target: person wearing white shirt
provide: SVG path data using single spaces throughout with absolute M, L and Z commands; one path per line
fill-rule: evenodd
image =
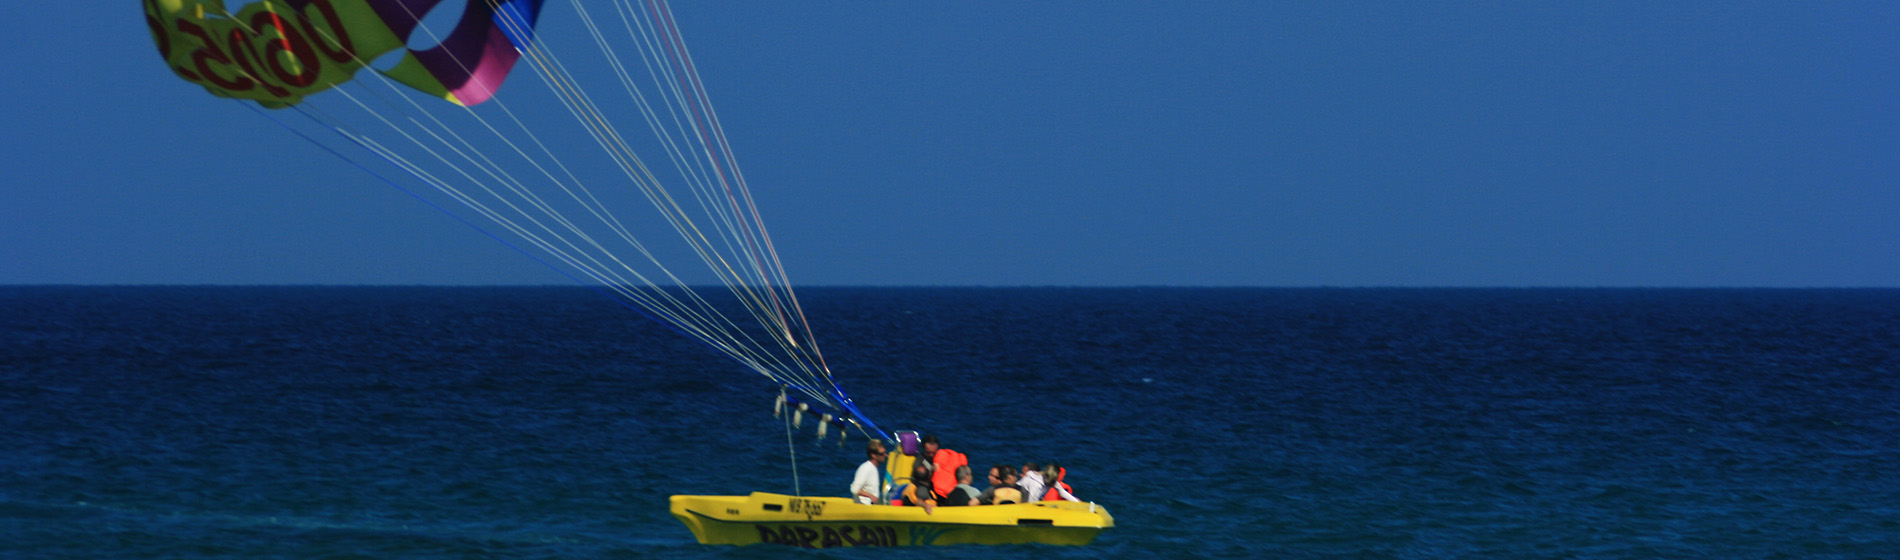
M 851 486 L 851 491 L 859 504 L 875 504 L 879 502 L 884 494 L 879 468 L 885 460 L 887 456 L 883 441 L 874 439 L 867 444 L 867 461 L 859 466 Z
M 1022 470 L 1022 475 L 1017 484 L 1024 492 L 1024 499 L 1028 502 L 1040 501 L 1045 493 L 1045 483 L 1041 473 L 1042 465 L 1034 462 L 1024 463 Z

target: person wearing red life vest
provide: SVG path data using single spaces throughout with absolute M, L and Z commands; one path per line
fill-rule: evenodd
M 934 435 L 925 435 L 918 456 L 928 458 L 933 465 L 932 486 L 939 498 L 947 498 L 950 491 L 954 489 L 958 483 L 955 477 L 956 468 L 969 465 L 966 455 L 959 452 L 942 448 L 938 437 Z
M 1063 479 L 1066 475 L 1066 469 L 1053 462 L 1043 467 L 1042 476 L 1047 482 L 1046 492 L 1039 500 L 1046 501 L 1063 500 L 1077 502 L 1082 501 L 1073 495 L 1071 487 Z

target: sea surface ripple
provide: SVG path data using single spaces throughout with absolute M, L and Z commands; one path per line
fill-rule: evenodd
M 956 547 L 902 552 L 902 557 L 1525 558 L 1900 558 L 1900 290 L 803 288 L 799 293 L 839 384 L 883 427 L 936 433 L 978 465 L 1059 460 L 1080 495 L 1111 509 L 1119 524 L 1088 547 Z M 377 287 L 0 287 L 0 558 L 545 558 L 858 557 L 866 552 L 700 546 L 666 511 L 668 495 L 777 492 L 843 496 L 863 443 L 795 434 L 796 480 L 770 382 L 586 289 Z

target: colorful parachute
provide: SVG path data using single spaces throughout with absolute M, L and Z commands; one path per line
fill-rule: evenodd
M 529 42 L 542 0 L 468 0 L 457 27 L 435 47 L 420 51 L 405 48 L 423 17 L 442 0 L 262 0 L 243 5 L 236 14 L 229 11 L 222 0 L 143 0 L 148 22 L 161 53 L 178 76 L 201 85 L 215 95 L 254 100 L 269 108 L 298 104 L 304 96 L 334 87 L 377 58 L 398 49 L 407 50 L 400 62 L 382 73 L 403 84 L 462 105 L 476 105 L 490 98 L 520 57 L 519 50 Z

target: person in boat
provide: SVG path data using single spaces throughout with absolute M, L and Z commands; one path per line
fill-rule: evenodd
M 902 505 L 909 506 L 920 506 L 924 508 L 927 515 L 933 513 L 938 501 L 932 487 L 931 477 L 933 469 L 929 462 L 918 461 L 913 469 L 911 483 L 902 493 Z
M 980 505 L 978 499 L 980 492 L 971 485 L 973 474 L 970 468 L 966 465 L 957 467 L 955 474 L 957 483 L 942 502 L 943 506 L 971 506 Z
M 938 438 L 934 435 L 926 435 L 920 440 L 916 450 L 915 456 L 918 463 L 934 463 L 935 453 L 940 450 L 940 444 Z
M 960 452 L 942 448 L 939 438 L 935 434 L 924 436 L 919 454 L 920 458 L 927 458 L 934 467 L 932 485 L 938 498 L 947 498 L 950 491 L 954 490 L 958 482 L 955 475 L 956 468 L 968 465 L 967 457 Z
M 884 444 L 881 440 L 871 439 L 867 445 L 867 461 L 860 465 L 857 470 L 851 486 L 851 490 L 857 502 L 863 504 L 877 504 L 883 495 L 881 484 L 883 479 L 879 472 L 879 468 L 885 461 L 887 454 Z
M 1016 485 L 1017 475 L 1014 467 L 1006 465 L 995 465 L 989 471 L 988 475 L 990 487 L 981 493 L 978 497 L 979 504 L 988 505 L 995 505 L 1021 503 L 1025 502 L 1023 489 Z
M 1078 498 L 1074 496 L 1069 485 L 1062 480 L 1066 475 L 1066 469 L 1055 463 L 1051 462 L 1042 469 L 1041 476 L 1047 483 L 1047 488 L 1040 501 L 1051 501 L 1062 500 L 1076 502 L 1081 502 Z
M 1017 484 L 1023 491 L 1026 502 L 1039 501 L 1045 493 L 1045 484 L 1041 474 L 1042 465 L 1035 462 L 1027 462 L 1023 466 L 1021 471 L 1022 475 Z

